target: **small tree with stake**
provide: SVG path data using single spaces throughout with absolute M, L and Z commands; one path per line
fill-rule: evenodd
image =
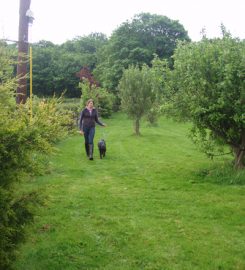
M 155 94 L 153 90 L 153 84 L 150 70 L 148 66 L 145 65 L 141 68 L 132 66 L 125 70 L 119 84 L 119 93 L 121 100 L 121 104 L 122 108 L 130 118 L 134 119 L 134 127 L 136 135 L 140 135 L 140 121 L 143 116 L 147 114 L 152 107 L 155 100 Z

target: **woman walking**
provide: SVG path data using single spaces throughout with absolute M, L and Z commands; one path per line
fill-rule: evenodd
M 80 135 L 84 135 L 85 141 L 85 148 L 87 156 L 90 160 L 93 160 L 93 151 L 94 143 L 93 143 L 95 132 L 95 123 L 99 124 L 101 126 L 105 127 L 106 125 L 98 120 L 98 113 L 96 109 L 94 108 L 94 104 L 92 99 L 89 99 L 86 104 L 86 106 L 82 111 L 80 117 L 79 123 L 80 129 Z

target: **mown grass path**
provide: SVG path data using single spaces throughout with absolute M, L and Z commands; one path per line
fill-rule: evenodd
M 105 122 L 109 125 L 105 129 L 96 127 L 96 142 L 103 136 L 107 142 L 107 157 L 100 161 L 97 148 L 95 148 L 95 161 L 87 160 L 84 153 L 83 139 L 78 135 L 68 138 L 58 145 L 59 151 L 52 160 L 53 169 L 50 174 L 36 178 L 25 185 L 26 190 L 38 189 L 45 197 L 44 205 L 39 208 L 34 222 L 27 230 L 27 242 L 20 247 L 18 259 L 14 269 L 28 270 L 103 269 L 109 270 L 164 269 L 189 269 L 245 269 L 245 213 L 244 186 L 205 182 L 201 177 L 201 172 L 217 166 L 223 166 L 224 160 L 209 161 L 203 154 L 198 152 L 187 136 L 187 126 L 163 119 L 159 123 L 158 127 L 147 127 L 145 123 L 141 129 L 142 136 L 136 138 L 132 133 L 132 124 L 124 115 L 120 114 Z

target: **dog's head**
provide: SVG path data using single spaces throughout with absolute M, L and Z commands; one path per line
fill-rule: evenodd
M 105 147 L 106 145 L 105 141 L 106 140 L 102 139 L 98 142 L 98 147 Z

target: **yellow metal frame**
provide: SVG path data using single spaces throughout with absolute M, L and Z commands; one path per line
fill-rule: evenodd
M 29 50 L 30 58 L 30 120 L 32 120 L 33 116 L 33 110 L 32 106 L 33 108 L 32 99 L 33 92 L 32 77 L 32 48 L 30 45 L 30 52 Z

